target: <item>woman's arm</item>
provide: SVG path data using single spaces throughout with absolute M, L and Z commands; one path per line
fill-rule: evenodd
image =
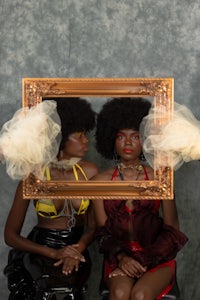
M 17 188 L 12 206 L 7 219 L 4 232 L 4 237 L 6 244 L 16 249 L 33 253 L 36 253 L 44 256 L 53 258 L 57 258 L 57 252 L 56 250 L 36 243 L 29 240 L 21 235 L 21 231 L 23 226 L 30 200 L 23 199 L 22 186 L 22 182 L 20 182 Z
M 166 225 L 169 225 L 175 228 L 175 229 L 179 229 L 179 225 L 178 214 L 176 206 L 175 199 L 173 200 L 163 200 L 161 204 L 162 208 L 162 214 L 163 220 Z
M 78 243 L 79 246 L 78 249 L 81 253 L 91 244 L 94 239 L 94 236 L 96 228 L 96 223 L 92 201 L 87 211 L 87 220 L 84 233 L 83 234 Z
M 62 249 L 58 250 L 58 252 L 60 252 L 64 250 L 64 252 L 62 252 L 62 256 L 60 258 L 54 265 L 54 266 L 58 266 L 62 264 L 63 264 L 62 270 L 63 274 L 67 275 L 71 273 L 74 268 L 78 272 L 80 260 L 81 261 L 85 261 L 84 257 L 81 253 L 91 244 L 94 239 L 95 232 L 96 228 L 96 222 L 95 220 L 93 207 L 91 203 L 87 211 L 87 220 L 84 233 L 80 239 L 77 244 L 72 244 L 74 245 L 67 246 Z
M 107 215 L 104 208 L 104 200 L 100 199 L 96 200 L 92 200 L 94 210 L 94 214 L 96 221 L 97 227 L 100 227 L 104 226 L 107 219 Z

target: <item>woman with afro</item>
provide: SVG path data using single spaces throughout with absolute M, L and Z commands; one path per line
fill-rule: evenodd
M 104 200 L 93 201 L 96 218 L 98 227 L 96 235 L 100 248 L 100 252 L 104 253 L 103 283 L 107 285 L 109 292 L 109 300 L 151 300 L 160 299 L 170 291 L 173 285 L 175 277 L 175 257 L 177 253 L 184 245 L 187 241 L 186 235 L 179 231 L 179 224 L 175 201 L 145 200 L 130 199 L 126 200 L 122 199 Z M 96 143 L 97 149 L 101 155 L 108 159 L 114 159 L 115 165 L 94 177 L 94 180 L 111 180 L 115 181 L 134 180 L 149 180 L 153 179 L 153 171 L 144 161 L 142 157 L 142 145 L 140 139 L 139 129 L 142 120 L 148 113 L 151 107 L 150 102 L 143 98 L 115 98 L 106 102 L 99 113 L 97 121 L 96 138 Z M 159 215 L 159 207 L 162 207 L 162 219 Z
M 84 299 L 83 289 L 90 273 L 91 265 L 90 257 L 87 249 L 88 245 L 92 242 L 95 229 L 95 224 L 89 199 L 42 199 L 38 199 L 33 201 L 37 217 L 37 223 L 28 236 L 26 237 L 21 233 L 27 210 L 31 201 L 23 199 L 22 188 L 22 182 L 20 182 L 15 195 L 14 200 L 5 227 L 5 242 L 14 249 L 10 251 L 8 264 L 5 270 L 5 274 L 8 278 L 8 286 L 11 292 L 9 299 L 53 299 L 55 291 L 59 291 L 59 288 L 66 288 L 66 293 L 62 293 L 64 298 L 67 294 L 72 299 Z M 48 165 L 44 171 L 44 176 L 46 180 L 60 180 L 73 181 L 80 180 L 85 181 L 97 174 L 98 170 L 96 165 L 83 159 L 88 150 L 88 143 L 87 132 L 93 129 L 95 124 L 95 114 L 86 100 L 78 98 L 55 99 L 57 107 L 57 112 L 59 116 L 61 124 L 61 141 L 57 158 Z M 83 230 L 87 222 L 87 231 Z

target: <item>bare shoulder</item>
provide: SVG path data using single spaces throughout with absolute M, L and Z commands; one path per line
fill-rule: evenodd
M 80 166 L 82 167 L 86 174 L 89 179 L 97 175 L 99 171 L 98 167 L 95 163 L 88 161 L 81 160 L 79 163 Z
M 105 171 L 98 174 L 92 178 L 92 180 L 99 181 L 105 181 L 103 180 L 108 181 L 110 181 L 112 177 L 114 170 L 114 168 L 110 168 L 112 169 L 109 169 Z

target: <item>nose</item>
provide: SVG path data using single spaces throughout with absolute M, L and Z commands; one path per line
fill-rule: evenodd
M 131 144 L 131 137 L 128 137 L 127 135 L 125 142 L 127 144 Z

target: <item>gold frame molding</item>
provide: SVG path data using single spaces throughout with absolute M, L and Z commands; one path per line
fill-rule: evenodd
M 22 107 L 28 106 L 31 107 L 41 102 L 43 98 L 64 97 L 132 97 L 152 97 L 154 100 L 154 107 L 160 106 L 164 107 L 165 115 L 161 121 L 166 123 L 166 111 L 170 114 L 173 110 L 174 84 L 173 78 L 24 78 L 22 82 Z M 173 169 L 168 167 L 162 168 L 154 168 L 154 179 L 146 181 L 129 181 L 119 182 L 102 181 L 98 182 L 94 181 L 81 182 L 51 181 L 40 181 L 31 174 L 27 179 L 23 181 L 23 196 L 25 199 L 52 198 L 67 199 L 87 197 L 91 199 L 164 199 L 169 200 L 173 199 L 174 192 L 173 175 Z M 162 157 L 162 153 L 155 153 L 155 158 L 154 162 L 155 166 Z

